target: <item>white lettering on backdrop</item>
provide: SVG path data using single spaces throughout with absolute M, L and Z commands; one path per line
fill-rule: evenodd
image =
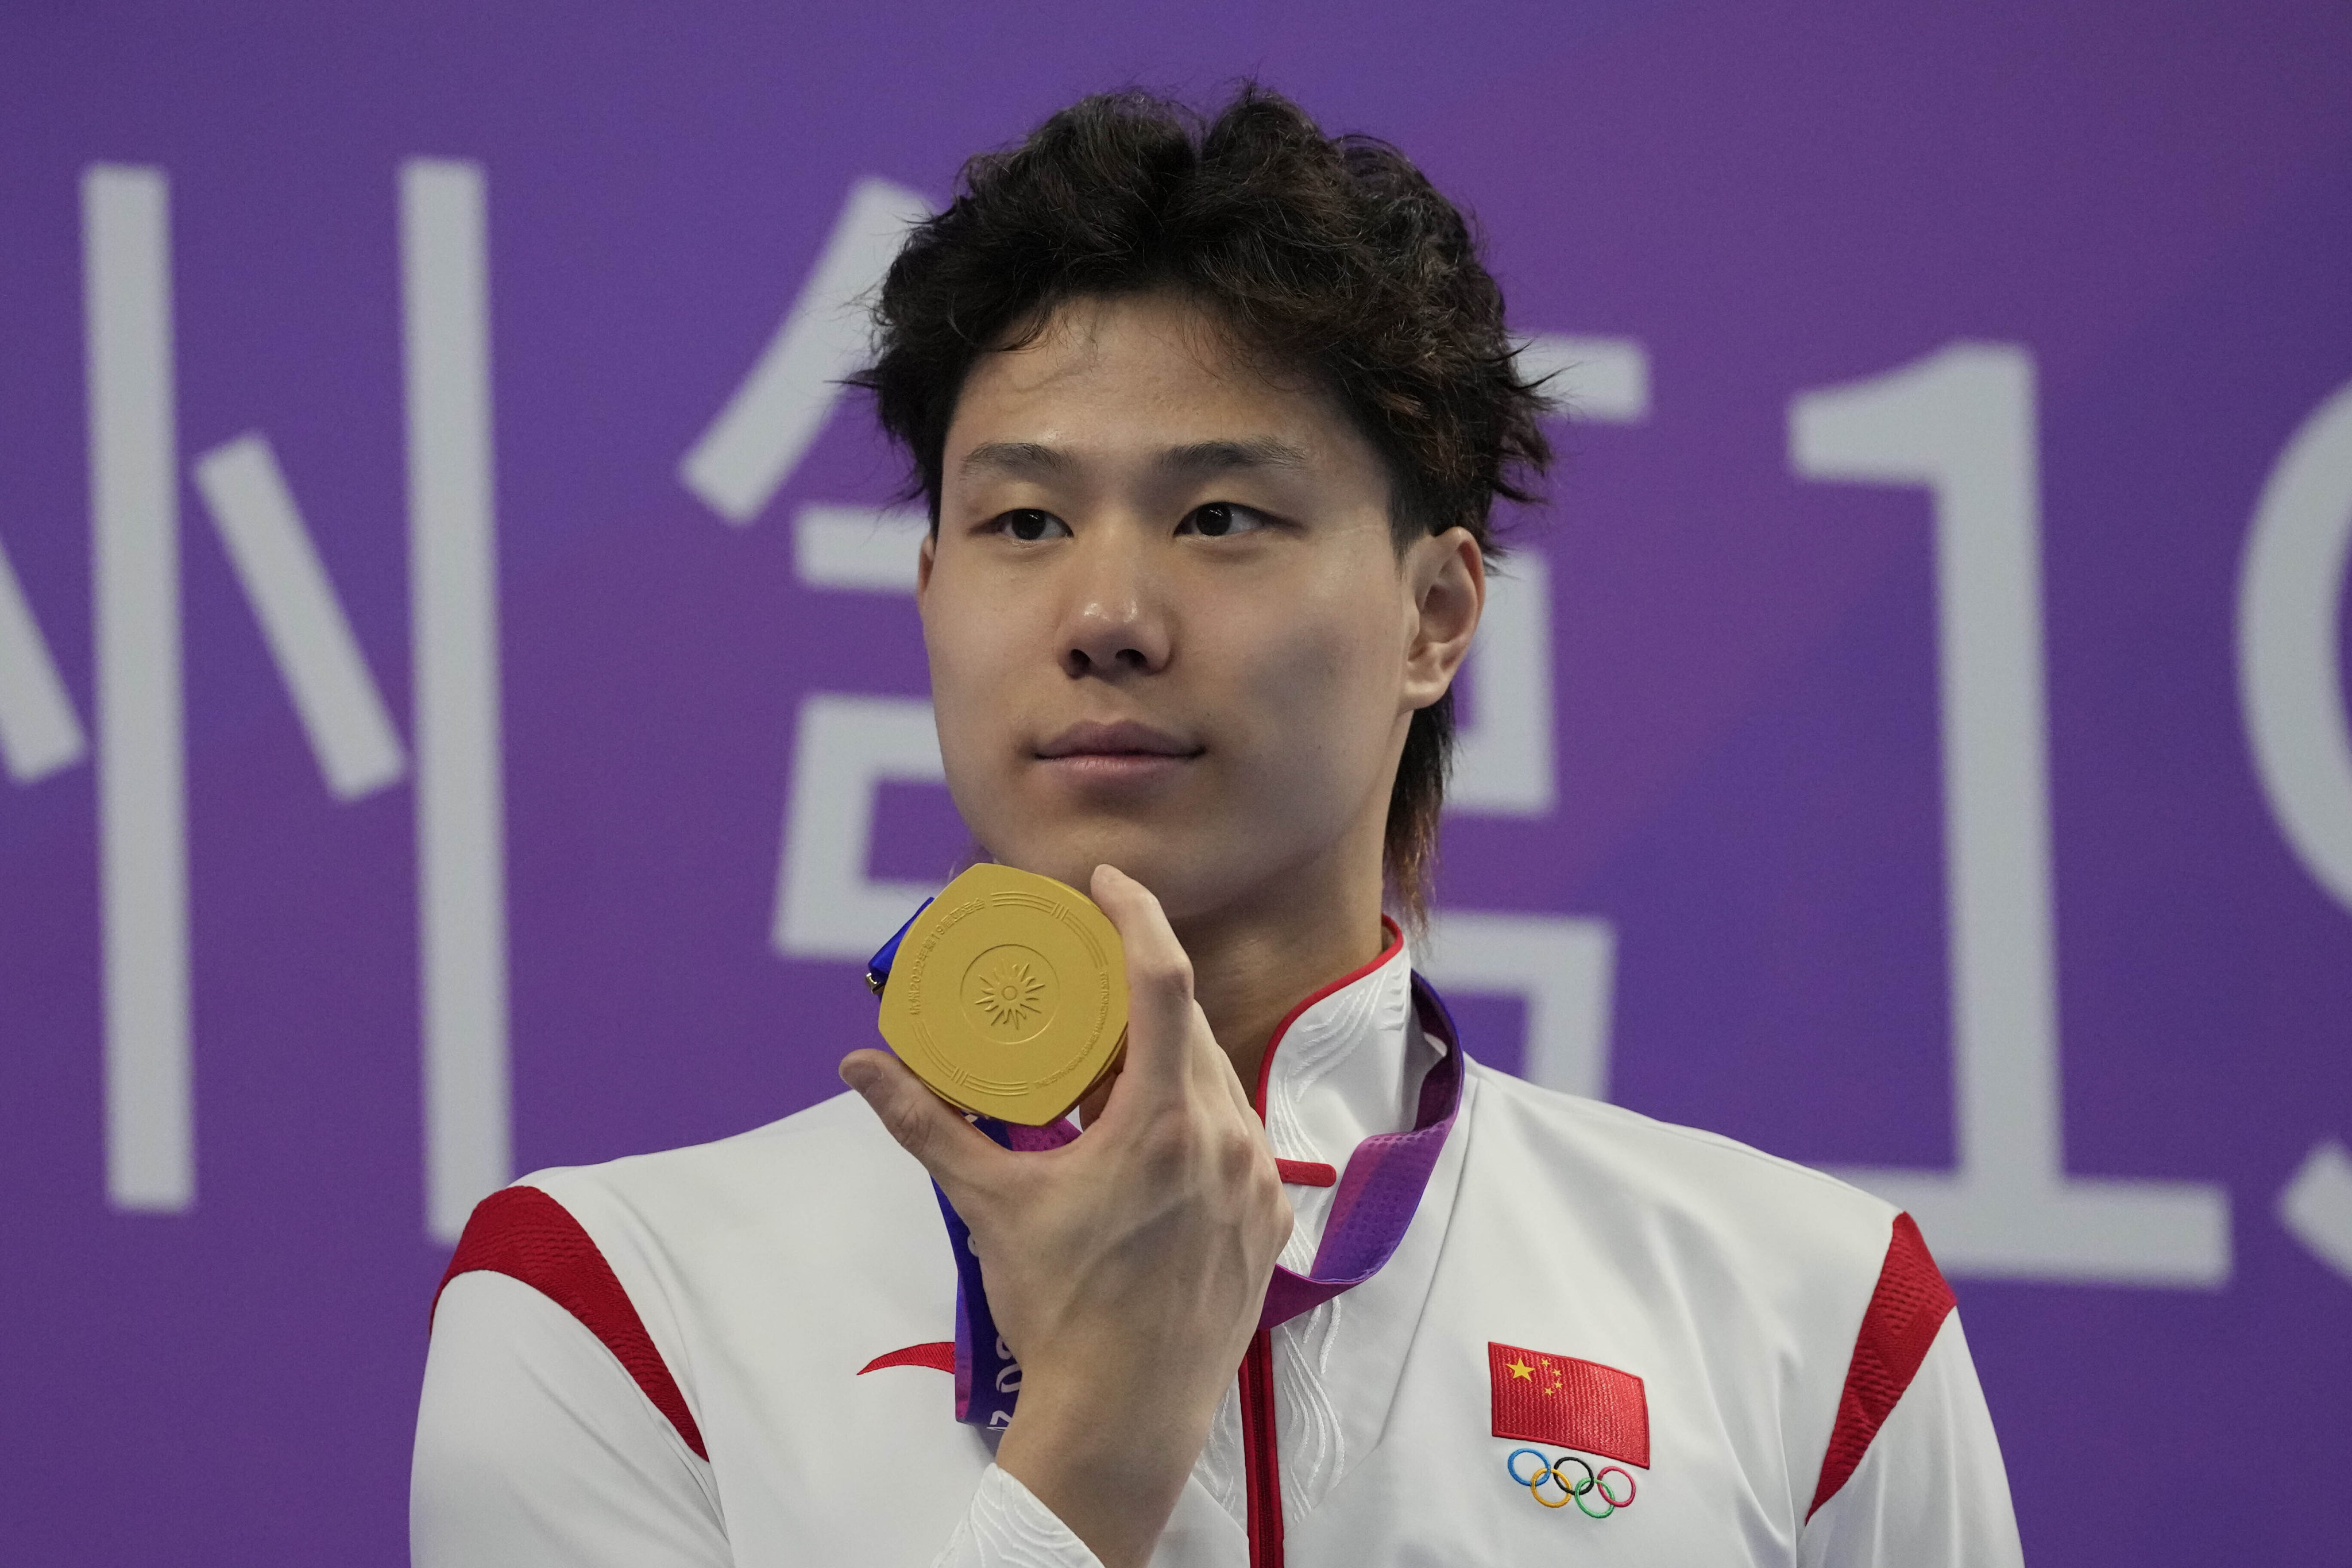
M 2265 482 L 2250 531 L 2239 585 L 2238 643 L 2242 709 L 2257 774 L 2283 837 L 2313 879 L 2338 902 L 2352 910 L 2352 733 L 2348 733 L 2340 668 L 2342 596 L 2352 552 L 2352 383 L 2326 399 L 2292 436 Z M 2352 1156 L 2337 1140 L 2316 1143 L 2278 1199 L 2280 1221 L 2314 1254 L 2352 1279 Z
M 0 549 L 0 757 L 15 784 L 34 784 L 82 761 L 87 752 L 87 739 L 23 586 L 6 555 Z
M 251 433 L 207 452 L 194 465 L 194 477 L 296 709 L 329 791 L 338 800 L 356 800 L 398 781 L 407 763 L 388 713 L 266 437 Z
M 168 179 L 154 167 L 94 164 L 84 173 L 82 215 L 93 573 L 108 1199 L 125 1211 L 186 1212 L 195 1200 L 177 449 Z M 471 163 L 412 159 L 400 169 L 399 199 L 417 765 L 417 860 L 427 1230 L 453 1241 L 474 1204 L 510 1176 L 504 863 L 485 191 L 480 168 Z M 334 799 L 357 800 L 399 782 L 408 759 L 274 451 L 257 431 L 205 453 L 192 473 Z M 80 761 L 86 743 L 15 573 L 0 559 L 0 749 L 18 784 L 35 783 Z
M 1790 406 L 1790 451 L 1795 471 L 1815 480 L 1927 487 L 1933 499 L 1954 1088 L 1959 1162 L 1953 1173 L 1856 1169 L 1845 1174 L 1913 1213 L 1948 1269 L 1981 1276 L 2219 1288 L 2231 1275 L 2229 1194 L 2218 1184 L 2081 1177 L 2065 1171 L 2052 902 L 2036 404 L 2032 356 L 2017 344 L 1958 342 L 1874 379 L 1798 395 Z
M 476 1202 L 511 1178 L 507 921 L 486 192 L 482 170 L 471 163 L 417 159 L 401 168 L 400 220 L 406 421 L 412 658 L 418 773 L 415 804 L 427 1227 L 436 1237 L 454 1242 Z
M 2231 1268 L 2227 1193 L 2212 1184 L 2074 1176 L 2065 1170 L 2051 889 L 2033 364 L 2019 345 L 1959 342 L 1880 378 L 1799 395 L 1790 405 L 1791 466 L 1815 480 L 1926 487 L 1934 495 L 1958 1163 L 1954 1172 L 1850 1172 L 1918 1213 L 1954 1273 L 2145 1285 L 2218 1286 Z M 95 746 L 85 734 L 21 582 L 0 553 L 0 763 L 24 786 L 95 757 L 98 780 L 109 1198 L 120 1208 L 180 1213 L 194 1201 L 183 683 L 168 181 L 157 168 L 94 164 L 82 185 L 94 608 Z M 486 204 L 477 164 L 412 159 L 399 174 L 408 457 L 427 1229 L 445 1240 L 509 1173 L 506 931 Z M 2321 888 L 2352 907 L 2352 754 L 2337 659 L 2343 572 L 2352 550 L 2352 385 L 2316 409 L 2284 450 L 2258 504 L 2239 590 L 2240 694 L 2257 773 L 2284 837 Z M 267 437 L 252 432 L 198 458 L 194 477 L 333 796 L 354 800 L 400 781 L 409 761 Z M 919 699 L 810 693 L 798 725 L 772 940 L 792 957 L 861 959 L 929 889 L 869 878 L 877 785 L 941 779 L 929 706 Z M 854 309 L 924 203 L 902 187 L 868 180 L 855 188 L 809 282 L 738 392 L 681 463 L 681 479 L 731 523 L 753 521 L 815 439 L 862 341 Z M 1606 1094 L 1614 932 L 1591 918 L 1448 910 L 1438 916 L 1428 966 L 1450 988 L 1517 995 L 1527 1005 L 1528 1076 L 1581 1094 Z M 1549 581 L 1535 557 L 1497 577 L 1465 690 L 1454 812 L 1534 820 L 1557 809 Z M 908 594 L 921 518 L 862 507 L 808 506 L 795 521 L 795 567 L 811 589 Z M 1647 357 L 1629 340 L 1539 336 L 1522 351 L 1590 420 L 1639 422 L 1651 405 Z M 2352 1152 L 2322 1140 L 2276 1201 L 2280 1221 L 2317 1256 L 2352 1277 Z
M 102 943 L 108 1193 L 121 1209 L 178 1213 L 194 1202 L 184 713 L 175 405 L 167 181 L 160 169 L 100 165 L 87 171 L 82 190 Z

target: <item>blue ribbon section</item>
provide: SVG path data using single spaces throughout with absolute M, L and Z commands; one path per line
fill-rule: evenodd
M 866 980 L 872 993 L 878 997 L 882 992 L 904 938 L 913 923 L 934 900 L 927 898 L 918 909 L 870 959 L 866 970 Z

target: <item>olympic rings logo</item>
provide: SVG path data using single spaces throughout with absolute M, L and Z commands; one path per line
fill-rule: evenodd
M 1539 1450 L 1522 1447 L 1507 1457 L 1506 1467 L 1513 1481 L 1528 1489 L 1534 1500 L 1548 1509 L 1561 1509 L 1572 1502 L 1587 1518 L 1605 1519 L 1633 1503 L 1637 1489 L 1633 1478 L 1624 1468 L 1612 1464 L 1596 1470 L 1586 1460 L 1569 1453 L 1549 1461 Z M 1529 1474 L 1522 1475 L 1517 1463 L 1522 1456 L 1536 1458 L 1538 1466 Z M 1606 1478 L 1613 1473 L 1622 1479 L 1622 1494 L 1608 1486 Z M 1581 1475 L 1570 1475 L 1565 1468 L 1573 1466 Z

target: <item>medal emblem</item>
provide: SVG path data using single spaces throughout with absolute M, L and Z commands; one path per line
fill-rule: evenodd
M 881 995 L 879 1030 L 895 1053 L 941 1098 L 968 1111 L 1023 1126 L 1045 1126 L 1060 1119 L 1102 1080 L 1123 1048 L 1129 1011 L 1122 945 L 1108 918 L 1088 898 L 1056 879 L 986 863 L 967 869 L 919 912 L 897 940 Z

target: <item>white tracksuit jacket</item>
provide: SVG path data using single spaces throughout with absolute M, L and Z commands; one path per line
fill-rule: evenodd
M 1230 1394 L 1152 1560 L 1165 1568 L 1323 1568 L 1572 1563 L 1696 1568 L 2004 1568 L 2021 1558 L 2000 1452 L 1950 1297 L 1908 1222 L 1875 1197 L 1729 1141 L 1536 1088 L 1470 1063 L 1457 1121 L 1401 1247 L 1372 1279 L 1273 1331 L 1274 1444 Z M 791 1564 L 1086 1568 L 1097 1560 L 1032 1494 L 992 1463 L 992 1437 L 957 1421 L 943 1352 L 954 1331 L 955 1274 L 931 1186 L 856 1098 L 846 1094 L 762 1129 L 701 1147 L 533 1174 L 476 1214 L 437 1305 L 415 1450 L 411 1547 L 417 1568 L 780 1568 Z M 1444 1047 L 1417 1024 L 1403 942 L 1312 1000 L 1275 1044 L 1263 1110 L 1278 1156 L 1341 1167 L 1362 1137 L 1410 1127 L 1422 1078 Z M 1282 1263 L 1308 1268 L 1333 1191 L 1291 1185 L 1297 1223 Z M 1251 1545 L 1246 1477 L 1270 1490 L 1278 1468 L 1282 1539 Z M 1549 1441 L 1527 1436 L 1525 1410 L 1549 1386 L 1569 1396 Z

